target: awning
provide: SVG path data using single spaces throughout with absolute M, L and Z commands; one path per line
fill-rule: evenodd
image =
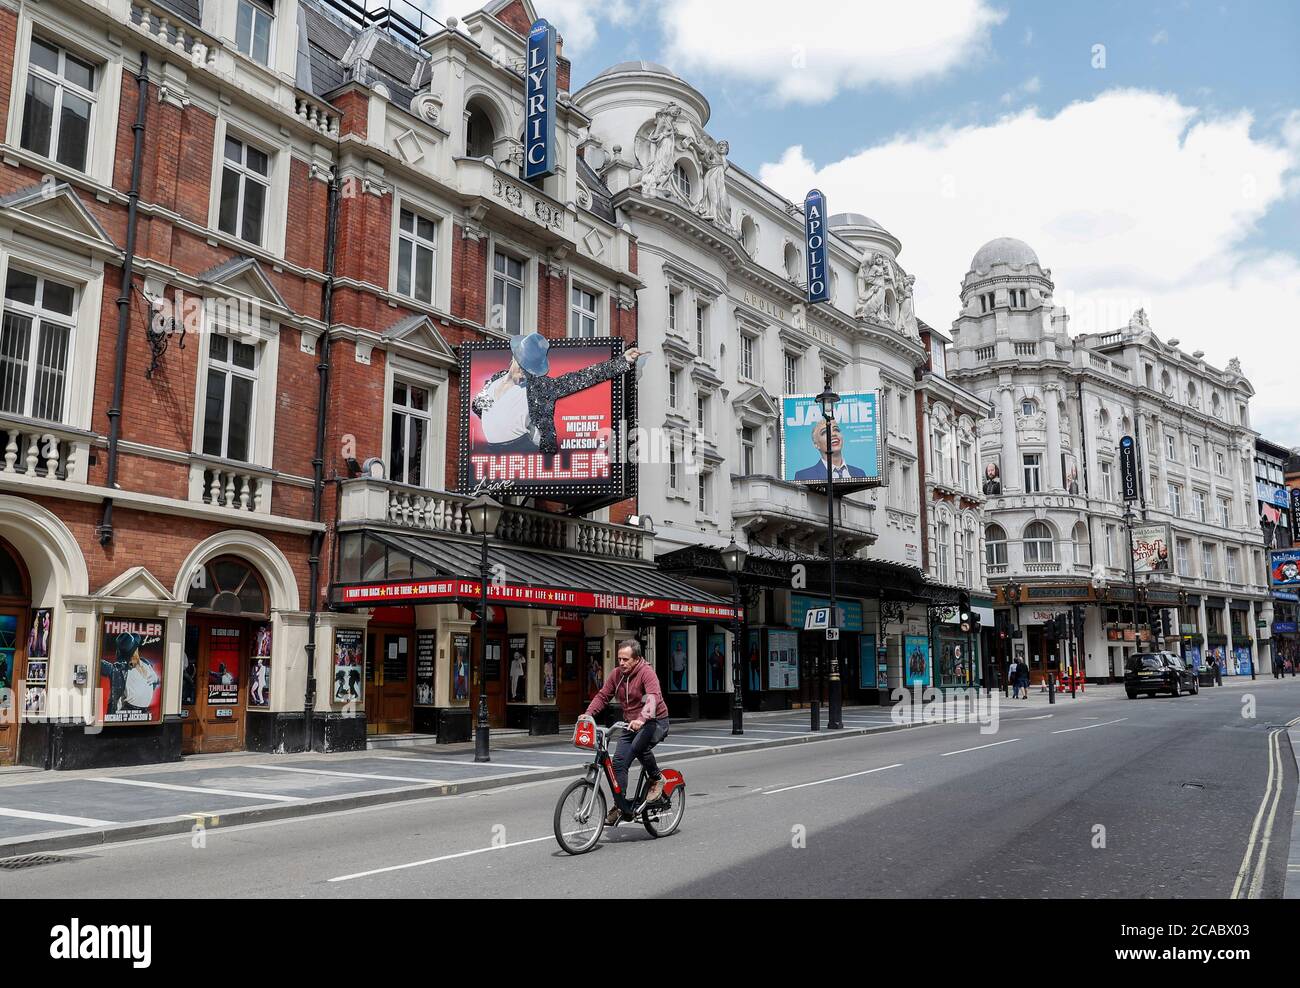
M 488 581 L 488 601 L 499 605 L 615 613 L 628 613 L 698 620 L 732 621 L 734 609 L 730 602 L 692 586 L 640 561 L 601 560 L 579 555 L 540 552 L 489 541 L 488 570 L 503 577 Z M 336 606 L 355 607 L 457 602 L 473 606 L 481 597 L 479 544 L 434 536 L 408 535 L 366 529 L 363 534 L 367 545 L 383 546 L 387 551 L 382 565 L 374 556 L 367 579 L 350 580 L 344 573 L 332 588 L 331 600 Z

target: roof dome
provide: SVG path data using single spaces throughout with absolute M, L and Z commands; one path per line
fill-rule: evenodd
M 873 228 L 879 230 L 885 230 L 878 222 L 862 214 L 849 212 L 850 213 L 840 213 L 831 215 L 828 221 L 828 225 L 831 229 L 846 226 L 859 226 Z
M 634 60 L 619 63 L 609 67 L 596 75 L 593 79 L 599 79 L 603 77 L 632 72 L 643 72 L 664 75 L 674 79 L 681 79 L 678 75 L 663 65 L 645 60 Z
M 1031 264 L 1041 267 L 1039 260 L 1032 248 L 1022 241 L 1011 237 L 1001 237 L 990 241 L 978 250 L 971 261 L 970 270 L 977 272 L 989 271 L 993 266 L 1001 264 L 1023 269 Z

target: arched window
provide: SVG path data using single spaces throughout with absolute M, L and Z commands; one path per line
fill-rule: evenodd
M 1034 416 L 1036 409 L 1035 401 L 1027 398 L 1022 400 L 1021 407 L 1021 412 L 1022 416 L 1027 417 Z
M 753 254 L 757 247 L 757 227 L 752 217 L 747 215 L 742 219 L 740 231 L 742 243 L 747 252 Z
M 936 568 L 936 577 L 941 581 L 946 581 L 948 577 L 948 559 L 950 539 L 950 526 L 948 520 L 945 516 L 940 516 L 936 521 L 936 550 L 935 554 Z
M 7 543 L 0 539 L 0 597 L 9 598 L 26 598 L 28 594 L 28 588 L 25 573 L 25 569 L 17 555 Z
M 1007 563 L 1007 537 L 1003 528 L 996 524 L 989 524 L 986 530 L 986 564 L 991 567 L 1005 567 Z
M 481 105 L 471 101 L 468 106 L 468 116 L 466 122 L 466 156 L 476 158 L 493 157 L 496 138 L 495 130 L 491 118 Z
M 252 566 L 239 558 L 226 556 L 209 561 L 193 579 L 187 598 L 192 610 L 229 615 L 237 615 L 266 618 L 269 614 L 268 598 L 260 576 Z
M 1038 521 L 1031 523 L 1026 527 L 1023 540 L 1024 554 L 1024 562 L 1029 563 L 1049 563 L 1054 561 L 1054 545 L 1051 531 L 1045 523 Z
M 965 525 L 965 532 L 963 540 L 963 548 L 965 563 L 965 583 L 973 588 L 980 583 L 975 565 L 976 553 L 976 528 L 973 519 L 967 519 Z
M 1091 558 L 1089 541 L 1086 526 L 1083 522 L 1078 522 L 1074 528 L 1073 534 L 1074 552 L 1074 561 L 1077 566 L 1090 566 Z
M 798 279 L 801 274 L 802 265 L 800 255 L 798 250 L 793 243 L 787 243 L 784 250 L 784 265 L 788 278 L 793 280 Z
M 690 175 L 686 167 L 683 163 L 679 162 L 674 168 L 674 179 L 678 189 L 682 196 L 688 200 L 692 198 L 692 184 Z

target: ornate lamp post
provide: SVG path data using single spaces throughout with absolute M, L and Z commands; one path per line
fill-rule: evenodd
M 828 729 L 842 729 L 842 687 L 839 668 L 838 618 L 836 596 L 834 469 L 831 437 L 835 424 L 835 408 L 841 397 L 831 389 L 830 376 L 824 379 L 824 391 L 817 397 L 826 425 L 827 469 L 829 595 L 829 624 L 826 634 L 826 647 L 829 658 L 829 673 L 830 685 Z M 819 696 L 814 696 L 814 731 L 818 719 Z
M 734 613 L 731 624 L 732 638 L 732 674 L 733 682 L 732 735 L 743 735 L 743 709 L 741 684 L 742 626 L 742 606 L 739 583 L 739 574 L 743 571 L 748 554 L 746 549 L 738 545 L 733 538 L 721 553 L 723 564 L 730 577 L 732 585 Z
M 486 658 L 488 611 L 488 584 L 490 576 L 488 562 L 488 535 L 495 535 L 503 510 L 501 504 L 486 494 L 482 494 L 469 504 L 467 512 L 473 531 L 481 536 L 479 618 L 480 626 L 479 687 L 478 718 L 475 739 L 475 762 L 489 762 L 490 758 L 486 671 Z

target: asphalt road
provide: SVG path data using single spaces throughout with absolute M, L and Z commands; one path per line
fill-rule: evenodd
M 0 874 L 0 897 L 522 897 L 571 895 L 574 888 L 606 889 L 632 878 L 650 896 L 891 896 L 903 897 L 1226 898 L 1235 893 L 1281 897 L 1295 803 L 1297 768 L 1283 731 L 1275 760 L 1282 788 L 1267 800 L 1272 734 L 1300 713 L 1300 682 L 1269 680 L 1178 698 L 1097 700 L 1022 710 L 1004 702 L 998 732 L 984 735 L 976 725 L 947 725 L 682 761 L 689 796 L 685 822 L 675 836 L 655 841 L 638 825 L 610 829 L 594 852 L 574 859 L 559 851 L 551 834 L 553 807 L 564 781 L 532 782 L 501 789 L 255 825 L 207 830 L 199 847 L 189 834 L 59 854 L 53 863 Z M 1255 698 L 1255 717 L 1242 717 L 1247 696 Z

